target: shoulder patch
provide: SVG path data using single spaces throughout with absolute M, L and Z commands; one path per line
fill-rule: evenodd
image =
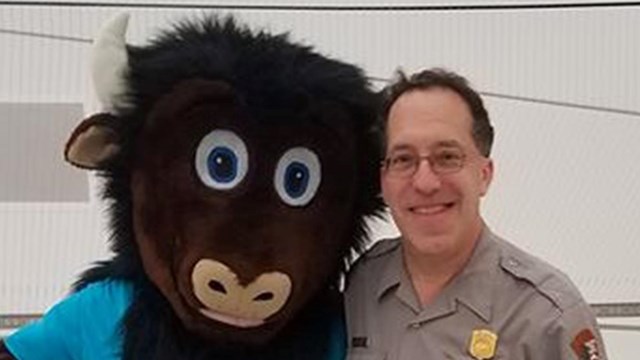
M 364 257 L 368 259 L 375 258 L 386 254 L 391 252 L 397 248 L 400 244 L 400 238 L 395 238 L 393 239 L 384 239 L 374 243 L 372 247 L 364 254 Z
M 597 360 L 601 359 L 600 352 L 598 348 L 598 344 L 596 339 L 593 333 L 590 329 L 582 329 L 574 338 L 571 344 L 571 347 L 577 356 L 577 359 L 582 360 Z

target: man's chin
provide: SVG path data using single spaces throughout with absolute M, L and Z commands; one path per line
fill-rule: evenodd
M 447 253 L 451 248 L 454 241 L 450 232 L 442 230 L 441 232 L 433 231 L 426 233 L 423 232 L 415 234 L 408 238 L 405 237 L 405 244 L 411 248 L 411 252 L 421 255 L 439 255 Z

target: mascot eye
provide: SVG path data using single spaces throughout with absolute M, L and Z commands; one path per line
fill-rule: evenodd
M 320 163 L 316 154 L 312 151 L 308 149 L 300 147 L 290 149 L 284 153 L 278 162 L 276 169 L 274 181 L 274 185 L 278 194 L 285 203 L 292 206 L 303 206 L 310 202 L 314 196 L 319 186 L 321 178 Z
M 195 166 L 199 177 L 203 183 L 209 187 L 220 190 L 227 190 L 232 188 L 242 181 L 248 170 L 248 156 L 247 149 L 243 141 L 233 132 L 226 130 L 214 130 L 201 139 L 196 152 Z

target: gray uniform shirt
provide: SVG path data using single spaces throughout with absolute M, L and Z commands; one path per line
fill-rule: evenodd
M 551 266 L 497 237 L 485 228 L 467 265 L 443 290 L 430 305 L 422 308 L 403 265 L 402 252 L 399 239 L 384 240 L 378 243 L 357 261 L 349 277 L 346 292 L 346 312 L 348 335 L 348 360 L 486 359 L 533 360 L 575 359 L 586 360 L 606 360 L 601 337 L 592 311 L 568 277 Z

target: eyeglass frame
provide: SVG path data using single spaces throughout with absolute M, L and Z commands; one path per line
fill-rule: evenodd
M 464 150 L 456 146 L 446 146 L 439 149 L 455 149 L 455 151 L 459 151 L 461 156 L 459 160 L 459 164 L 454 167 L 448 168 L 445 166 L 438 166 L 436 160 L 433 159 L 437 155 L 437 151 L 431 153 L 426 155 L 420 155 L 416 150 L 403 150 L 401 155 L 406 155 L 411 157 L 410 165 L 403 171 L 391 170 L 391 162 L 395 156 L 391 155 L 387 155 L 381 162 L 381 166 L 385 174 L 389 174 L 393 177 L 400 178 L 408 178 L 412 176 L 417 172 L 422 161 L 426 160 L 429 164 L 431 171 L 437 175 L 444 175 L 456 173 L 462 170 L 467 163 L 467 155 Z

